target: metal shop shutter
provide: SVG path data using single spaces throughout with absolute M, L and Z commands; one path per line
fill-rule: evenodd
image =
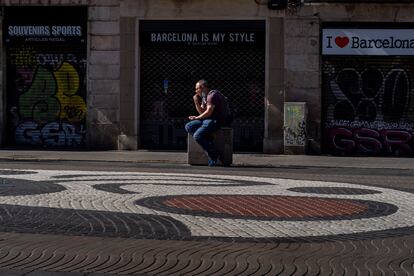
M 140 63 L 141 67 L 140 84 L 140 128 L 142 147 L 149 149 L 164 149 L 185 150 L 187 141 L 184 127 L 188 116 L 196 113 L 193 103 L 192 98 L 196 81 L 202 78 L 210 81 L 213 88 L 219 90 L 228 97 L 235 111 L 234 130 L 234 150 L 241 151 L 261 152 L 263 147 L 264 121 L 265 71 L 265 44 L 259 46 L 231 45 L 208 45 L 204 46 L 184 45 L 173 45 L 169 44 L 158 46 L 150 43 L 141 46 L 140 50 L 141 54 Z M 212 23 L 200 21 L 201 23 L 189 23 L 185 26 L 201 24 L 200 28 L 196 29 L 191 33 L 198 33 L 203 32 L 204 25 Z M 238 22 L 220 22 L 230 29 Z M 174 22 L 169 22 L 169 28 L 165 27 L 167 31 L 174 31 Z M 263 33 L 265 32 L 263 23 Z
M 85 144 L 86 102 L 86 61 L 87 11 L 85 7 L 11 7 L 5 9 L 4 34 L 6 49 L 7 70 L 6 75 L 7 89 L 6 93 L 7 103 L 7 143 L 12 146 L 22 146 L 56 148 L 83 148 Z
M 351 57 L 338 56 L 334 57 L 324 57 L 323 64 L 323 127 L 324 137 L 323 144 L 324 152 L 343 155 L 414 155 L 414 91 L 413 87 L 414 81 L 414 58 L 408 57 L 370 57 L 366 56 L 360 57 Z

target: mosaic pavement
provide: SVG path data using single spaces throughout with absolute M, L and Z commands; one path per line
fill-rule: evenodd
M 112 237 L 144 239 L 198 241 L 206 240 L 273 243 L 280 242 L 293 243 L 373 239 L 414 234 L 414 194 L 392 189 L 343 183 L 239 176 L 212 175 L 208 176 L 166 173 L 94 172 L 81 171 L 15 170 L 0 170 L 0 232 L 13 232 L 35 234 L 57 234 L 73 236 Z

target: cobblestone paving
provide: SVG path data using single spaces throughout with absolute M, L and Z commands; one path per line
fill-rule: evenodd
M 412 275 L 414 262 L 412 248 L 414 237 L 409 235 L 403 239 L 386 238 L 382 239 L 315 243 L 227 243 L 211 241 L 199 242 L 144 240 L 136 240 L 117 238 L 104 238 L 72 236 L 20 234 L 0 234 L 0 253 L 1 275 L 8 275 L 7 272 L 16 271 L 16 275 L 32 275 L 30 271 L 78 272 L 74 275 L 89 275 L 89 273 L 100 273 L 120 275 L 134 274 L 147 275 Z M 33 275 L 45 275 L 42 273 Z
M 329 181 L 225 175 L 208 175 L 176 173 L 30 170 L 0 170 L 0 266 L 4 271 L 18 275 L 35 275 L 38 271 L 75 272 L 82 276 L 91 273 L 161 275 L 414 275 L 414 194 L 408 189 L 391 189 L 382 185 L 371 186 Z

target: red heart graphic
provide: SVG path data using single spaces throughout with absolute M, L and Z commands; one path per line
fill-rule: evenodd
M 339 37 L 339 36 L 335 38 L 335 43 L 341 48 L 343 48 L 348 45 L 349 41 L 349 38 L 347 37 Z

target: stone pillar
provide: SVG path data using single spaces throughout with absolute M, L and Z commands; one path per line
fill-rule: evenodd
M 267 53 L 266 76 L 265 107 L 265 121 L 264 144 L 264 153 L 283 153 L 283 113 L 284 91 L 284 27 L 283 18 L 269 18 L 267 27 L 268 33 Z
M 120 21 L 121 37 L 121 68 L 120 85 L 121 83 L 120 98 L 120 126 L 121 134 L 118 141 L 118 149 L 125 150 L 136 150 L 138 147 L 138 139 L 137 135 L 138 123 L 138 110 L 139 110 L 137 97 L 136 78 L 138 78 L 138 74 L 136 70 L 136 55 L 138 48 L 136 44 L 136 17 L 122 17 Z
M 6 67 L 5 60 L 5 55 L 4 42 L 0 43 L 0 85 L 3 89 L 0 90 L 0 97 L 1 101 L 0 108 L 0 134 L 1 132 L 0 139 L 0 145 L 2 145 L 5 143 L 6 131 L 5 133 L 6 119 L 6 115 L 5 117 L 6 112 L 5 108 L 7 104 L 4 100 L 5 98 L 4 94 L 6 90 L 3 79 L 4 73 Z M 3 19 L 1 14 L 0 25 L 0 41 L 3 41 Z
M 120 28 L 119 15 L 120 13 L 119 0 L 108 0 L 104 1 L 90 1 L 91 6 L 89 9 L 89 22 L 90 48 L 88 64 L 88 92 L 87 137 L 88 147 L 92 149 L 118 149 L 118 137 L 120 133 Z
M 285 63 L 286 71 L 285 102 L 305 102 L 307 106 L 308 110 L 307 131 L 306 129 L 309 145 L 309 150 L 313 153 L 320 153 L 321 133 L 321 89 L 320 62 L 321 58 L 320 53 L 319 38 L 320 26 L 318 18 L 287 18 L 285 22 Z

